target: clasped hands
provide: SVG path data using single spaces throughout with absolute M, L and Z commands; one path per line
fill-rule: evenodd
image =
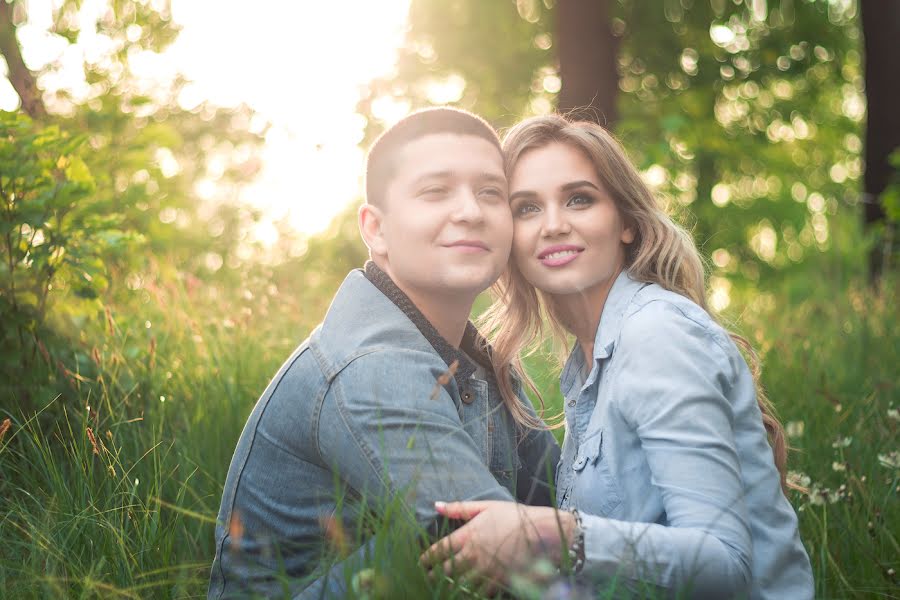
M 512 574 L 526 572 L 538 559 L 543 558 L 558 566 L 575 532 L 576 522 L 573 514 L 548 507 L 529 506 L 505 501 L 469 501 L 448 503 L 436 502 L 434 507 L 438 513 L 448 518 L 466 521 L 460 528 L 434 543 L 420 558 L 421 563 L 432 572 L 439 569 L 447 575 L 463 574 L 466 578 L 482 582 L 489 591 L 495 590 L 497 584 L 506 584 Z

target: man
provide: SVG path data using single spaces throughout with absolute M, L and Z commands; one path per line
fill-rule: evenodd
M 299 592 L 321 556 L 327 527 L 351 529 L 360 510 L 377 513 L 383 501 L 401 494 L 420 526 L 430 529 L 436 521 L 435 500 L 504 499 L 549 504 L 551 474 L 559 452 L 549 431 L 518 428 L 509 410 L 510 403 L 527 403 L 525 398 L 501 398 L 485 343 L 468 319 L 475 298 L 496 280 L 507 263 L 511 245 L 512 224 L 500 145 L 494 130 L 482 119 L 464 111 L 442 108 L 413 113 L 385 132 L 373 146 L 367 160 L 366 202 L 359 211 L 359 227 L 372 258 L 365 269 L 351 272 L 338 291 L 324 320 L 280 369 L 256 405 L 239 440 L 226 481 L 216 531 L 216 555 L 211 574 L 209 598 Z

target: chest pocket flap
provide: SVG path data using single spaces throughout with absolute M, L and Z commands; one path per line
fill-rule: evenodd
M 572 468 L 575 472 L 574 497 L 574 503 L 577 508 L 587 513 L 607 517 L 612 516 L 615 509 L 621 505 L 621 497 L 612 472 L 609 457 L 603 457 L 603 433 L 601 429 L 587 437 L 582 444 Z
M 588 435 L 580 445 L 578 454 L 573 463 L 573 469 L 577 472 L 583 471 L 586 466 L 596 464 L 600 457 L 602 445 L 602 430 L 597 430 L 596 432 Z

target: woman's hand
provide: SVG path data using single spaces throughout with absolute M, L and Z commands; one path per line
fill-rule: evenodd
M 493 583 L 505 583 L 511 574 L 526 571 L 538 558 L 546 558 L 556 565 L 560 564 L 563 553 L 573 537 L 576 524 L 573 514 L 548 507 L 536 507 L 501 501 L 470 501 L 472 502 L 435 503 L 436 511 L 444 517 L 469 521 L 451 534 L 434 543 L 419 559 L 429 569 L 440 568 L 448 575 L 456 571 Z

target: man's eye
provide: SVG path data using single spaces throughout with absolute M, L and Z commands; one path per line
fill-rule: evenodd
M 500 198 L 504 197 L 504 193 L 501 189 L 494 187 L 488 187 L 480 190 L 479 193 L 481 195 L 485 195 L 491 197 Z
M 447 187 L 439 186 L 430 186 L 420 191 L 419 194 L 421 196 L 440 196 L 445 195 L 448 191 Z

